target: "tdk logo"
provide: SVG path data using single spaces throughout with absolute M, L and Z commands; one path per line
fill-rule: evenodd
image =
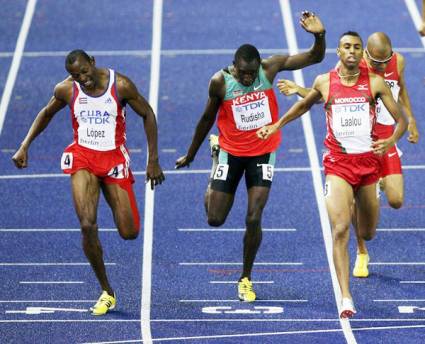
M 82 121 L 86 123 L 93 124 L 110 124 L 109 120 L 110 114 L 106 111 L 103 112 L 99 110 L 84 110 L 80 111 L 79 116 Z

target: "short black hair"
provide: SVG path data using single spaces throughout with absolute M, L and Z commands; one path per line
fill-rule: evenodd
M 78 49 L 72 51 L 66 56 L 65 65 L 72 65 L 76 61 L 78 57 L 83 57 L 86 61 L 90 62 L 91 60 L 91 58 L 84 50 Z
M 345 36 L 351 36 L 358 37 L 360 40 L 362 44 L 363 47 L 363 41 L 360 35 L 355 31 L 347 31 L 340 35 L 339 40 L 340 43 L 341 38 Z
M 257 60 L 260 64 L 261 62 L 261 58 L 258 49 L 254 46 L 250 44 L 245 44 L 241 46 L 240 46 L 235 53 L 234 59 L 234 63 L 241 59 L 247 62 L 252 62 L 250 61 Z

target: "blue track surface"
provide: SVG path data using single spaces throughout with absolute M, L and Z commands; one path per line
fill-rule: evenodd
M 278 153 L 273 187 L 263 218 L 264 233 L 253 274 L 258 301 L 252 304 L 236 302 L 236 282 L 241 270 L 243 232 L 230 230 L 243 228 L 246 209 L 246 191 L 242 181 L 233 208 L 222 230 L 209 228 L 206 223 L 203 200 L 211 163 L 206 141 L 188 170 L 174 171 L 174 161 L 185 153 L 206 102 L 209 80 L 216 71 L 232 63 L 233 51 L 243 43 L 252 43 L 262 50 L 264 58 L 273 52 L 287 53 L 288 45 L 281 12 L 282 1 L 165 0 L 162 9 L 161 48 L 158 106 L 160 161 L 168 179 L 155 192 L 154 204 L 147 204 L 153 211 L 153 242 L 151 258 L 151 276 L 143 276 L 144 228 L 138 240 L 124 242 L 115 231 L 111 212 L 102 198 L 99 206 L 98 219 L 109 279 L 118 296 L 117 310 L 103 317 L 93 317 L 87 311 L 101 291 L 81 249 L 78 221 L 73 210 L 69 178 L 61 174 L 59 161 L 63 150 L 72 140 L 71 119 L 68 109 L 58 113 L 47 129 L 31 146 L 29 169 L 17 171 L 10 160 L 37 113 L 50 98 L 55 84 L 65 78 L 64 57 L 69 50 L 80 48 L 94 52 L 97 65 L 113 68 L 130 77 L 147 100 L 150 92 L 153 1 L 110 0 L 78 1 L 37 0 L 0 138 L 0 342 L 7 343 L 128 343 L 142 342 L 142 329 L 150 329 L 152 342 L 226 343 L 348 343 L 340 323 L 313 182 L 307 144 L 301 120 L 290 124 L 283 132 L 283 143 Z M 372 257 L 369 279 L 351 279 L 352 291 L 359 314 L 348 323 L 356 343 L 425 343 L 425 337 L 425 179 L 425 149 L 423 144 L 425 51 L 406 4 L 410 0 L 336 1 L 291 0 L 290 4 L 298 49 L 308 49 L 314 40 L 297 23 L 302 10 L 308 9 L 318 13 L 326 27 L 328 51 L 324 62 L 302 70 L 306 85 L 311 85 L 315 77 L 333 67 L 337 60 L 335 49 L 341 32 L 356 30 L 365 38 L 374 31 L 385 31 L 391 38 L 395 50 L 401 51 L 406 60 L 405 77 L 422 139 L 414 146 L 404 138 L 398 143 L 404 154 L 405 204 L 399 211 L 391 210 L 383 197 L 378 235 L 368 246 Z M 23 0 L 0 0 L 0 7 L 5 14 L 0 22 L 0 94 L 4 93 L 27 3 Z M 146 143 L 142 120 L 128 108 L 127 137 L 136 178 L 136 193 L 140 214 L 145 218 L 145 187 Z M 310 112 L 319 162 L 326 128 L 323 110 L 318 104 Z M 297 99 L 280 96 L 280 114 Z M 35 284 L 30 281 L 69 281 L 69 284 Z M 150 295 L 149 304 L 142 305 L 142 290 Z M 287 70 L 278 77 L 293 79 L 293 74 Z M 355 256 L 355 241 L 350 241 L 350 255 Z M 421 2 L 416 0 L 416 7 L 421 11 Z M 142 314 L 149 317 L 143 324 Z

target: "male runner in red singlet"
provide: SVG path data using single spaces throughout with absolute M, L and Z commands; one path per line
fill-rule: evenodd
M 388 36 L 382 32 L 376 32 L 368 36 L 367 47 L 364 51 L 363 58 L 360 64 L 360 68 L 368 68 L 370 72 L 376 73 L 383 77 L 392 92 L 394 100 L 400 102 L 404 109 L 408 120 L 408 129 L 409 135 L 406 139 L 412 143 L 418 143 L 419 135 L 407 90 L 404 77 L 405 61 L 403 56 L 399 53 L 393 53 L 391 42 Z M 381 184 L 390 206 L 395 209 L 399 209 L 402 205 L 404 200 L 404 187 L 400 156 L 402 152 L 394 145 L 383 157 L 381 176 Z M 379 99 L 376 107 L 377 123 L 375 127 L 375 133 L 378 138 L 387 138 L 392 135 L 394 128 L 394 119 Z M 368 265 L 369 261 L 369 254 L 365 243 L 361 236 L 357 235 L 358 247 L 358 251 L 353 271 L 353 276 L 358 277 L 368 277 L 369 273 Z M 281 92 L 287 95 L 296 94 L 305 97 L 309 90 L 298 85 L 288 80 L 279 80 L 278 85 Z M 353 220 L 354 227 L 356 227 L 356 220 L 354 215 Z
M 136 87 L 129 78 L 110 69 L 96 68 L 94 59 L 81 50 L 74 50 L 67 55 L 65 65 L 70 76 L 56 85 L 53 95 L 47 105 L 39 112 L 20 147 L 12 158 L 18 169 L 27 167 L 29 145 L 46 128 L 55 114 L 67 105 L 70 106 L 74 136 L 74 142 L 66 148 L 61 161 L 63 172 L 71 175 L 72 190 L 75 208 L 81 227 L 83 250 L 93 269 L 103 291 L 97 302 L 91 309 L 93 315 L 102 315 L 113 309 L 116 303 L 115 293 L 109 283 L 104 265 L 102 248 L 98 237 L 97 212 L 100 190 L 111 208 L 115 222 L 121 237 L 126 240 L 136 239 L 140 229 L 140 220 L 132 185 L 134 181 L 130 168 L 130 161 L 125 142 L 125 106 L 127 102 L 135 112 L 143 118 L 149 151 L 149 156 L 146 172 L 146 180 L 151 182 L 151 188 L 163 182 L 164 176 L 158 161 L 157 142 L 157 126 L 155 116 L 147 101 L 140 95 Z
M 238 48 L 232 65 L 216 73 L 210 81 L 207 105 L 197 127 L 187 154 L 176 161 L 176 168 L 187 166 L 193 161 L 198 150 L 214 123 L 218 112 L 217 124 L 219 131 L 219 153 L 213 151 L 213 165 L 210 183 L 205 196 L 205 204 L 209 225 L 218 227 L 224 223 L 233 203 L 238 184 L 244 173 L 248 192 L 248 208 L 246 218 L 246 228 L 243 245 L 243 270 L 238 283 L 238 296 L 241 301 L 251 302 L 256 299 L 251 280 L 252 267 L 262 238 L 261 219 L 263 210 L 266 204 L 272 182 L 275 160 L 275 152 L 280 142 L 280 136 L 277 135 L 267 142 L 260 140 L 256 135 L 256 130 L 267 124 L 274 123 L 278 118 L 278 107 L 272 84 L 277 73 L 281 71 L 299 69 L 319 62 L 323 59 L 325 51 L 325 31 L 320 19 L 310 12 L 303 12 L 300 23 L 303 28 L 315 36 L 315 43 L 309 51 L 292 56 L 277 55 L 262 60 L 258 51 L 253 45 L 245 44 Z
M 310 109 L 314 104 L 322 99 L 326 99 L 324 107 L 326 115 L 327 131 L 325 145 L 328 149 L 323 158 L 326 178 L 325 191 L 325 199 L 333 234 L 333 258 L 342 295 L 342 301 L 339 308 L 341 318 L 351 317 L 356 313 L 349 286 L 349 264 L 348 243 L 352 203 L 356 199 L 358 232 L 364 240 L 370 240 L 375 235 L 379 212 L 379 202 L 376 191 L 376 185 L 380 176 L 381 155 L 393 147 L 406 130 L 407 124 L 401 109 L 394 100 L 383 78 L 359 66 L 363 52 L 362 40 L 358 34 L 350 31 L 341 36 L 337 51 L 340 61 L 339 66 L 328 73 L 318 76 L 306 97 L 297 102 L 279 121 L 258 130 L 257 135 L 265 140 L 289 122 L 299 117 Z M 375 101 L 380 98 L 397 123 L 394 133 L 388 138 L 375 140 L 374 127 L 376 122 Z

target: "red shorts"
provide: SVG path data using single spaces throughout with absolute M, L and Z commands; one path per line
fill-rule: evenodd
M 65 174 L 73 174 L 79 170 L 83 169 L 88 171 L 93 174 L 105 183 L 116 183 L 129 182 L 130 184 L 134 183 L 134 179 L 130 169 L 129 168 L 129 154 L 125 146 L 122 145 L 114 150 L 106 151 L 98 151 L 86 148 L 81 146 L 76 143 L 72 143 L 65 150 L 62 156 L 61 163 L 61 168 Z
M 382 158 L 382 165 L 381 178 L 389 175 L 398 174 L 402 174 L 401 159 L 400 159 L 402 152 L 394 145 Z M 394 125 L 385 125 L 377 123 L 374 128 L 375 133 L 379 139 L 384 139 L 389 137 L 393 134 L 394 130 Z
M 325 175 L 335 175 L 340 177 L 346 181 L 356 190 L 360 187 L 376 183 L 380 179 L 381 165 L 381 158 L 373 153 L 370 152 L 361 154 L 335 154 L 331 152 L 326 152 L 323 156 L 323 163 Z
M 135 227 L 140 230 L 140 218 L 137 207 L 137 204 L 132 185 L 135 181 L 129 166 L 130 160 L 128 151 L 124 145 L 110 151 L 97 151 L 83 147 L 74 142 L 65 149 L 61 159 L 61 168 L 65 174 L 73 174 L 80 170 L 86 170 L 98 177 L 100 181 L 106 184 L 117 184 L 127 192 L 132 210 L 133 218 L 135 222 Z

